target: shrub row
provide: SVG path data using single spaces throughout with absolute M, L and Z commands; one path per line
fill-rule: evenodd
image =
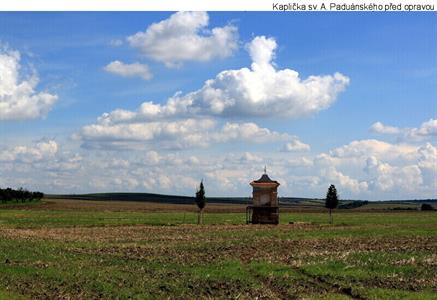
M 22 202 L 23 203 L 27 201 L 40 200 L 44 195 L 43 193 L 36 191 L 37 192 L 32 192 L 22 188 L 20 188 L 17 190 L 7 187 L 9 188 L 1 189 L 0 187 L 0 199 L 1 203 L 5 203 L 14 201 L 18 203 L 18 202 Z

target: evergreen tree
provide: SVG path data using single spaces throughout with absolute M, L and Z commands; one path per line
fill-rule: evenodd
M 331 184 L 328 190 L 326 197 L 325 203 L 325 207 L 329 209 L 329 214 L 330 224 L 334 223 L 333 222 L 332 213 L 332 209 L 335 209 L 338 205 L 339 201 L 337 193 L 337 191 L 334 185 Z
M 203 222 L 203 209 L 205 208 L 206 204 L 205 192 L 203 182 L 203 180 L 202 180 L 199 187 L 198 191 L 196 193 L 195 201 L 199 209 L 198 216 L 198 224 L 202 224 Z

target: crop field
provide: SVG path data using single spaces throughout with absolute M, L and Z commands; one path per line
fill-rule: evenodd
M 195 225 L 196 213 L 193 205 L 185 205 L 67 200 L 52 200 L 39 203 L 0 206 L 0 299 L 317 299 L 437 299 L 437 212 L 393 211 L 335 210 L 334 225 L 329 225 L 327 211 L 295 211 L 291 209 L 281 211 L 281 225 L 245 225 L 244 205 L 208 205 L 204 218 L 205 225 Z

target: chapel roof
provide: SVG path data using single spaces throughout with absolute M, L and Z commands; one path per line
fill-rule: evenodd
M 253 181 L 253 183 L 273 183 L 280 184 L 277 181 L 271 180 L 267 174 L 265 172 L 261 177 L 260 179 Z

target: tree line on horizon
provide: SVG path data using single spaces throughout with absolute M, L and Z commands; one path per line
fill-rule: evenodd
M 25 203 L 23 202 L 37 201 L 41 200 L 44 196 L 45 195 L 41 192 L 37 191 L 30 191 L 26 189 L 21 188 L 17 189 L 13 189 L 9 187 L 8 188 L 2 189 L 0 187 L 0 199 L 1 203 L 15 202 L 19 203 L 20 202 Z

